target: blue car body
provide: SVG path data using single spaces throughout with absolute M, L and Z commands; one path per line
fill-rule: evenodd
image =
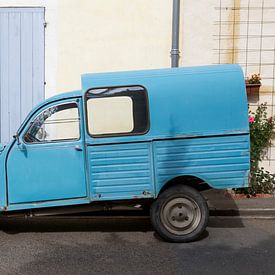
M 16 138 L 9 144 L 1 147 L 0 164 L 0 208 L 2 212 L 37 208 L 88 204 L 98 201 L 112 201 L 142 199 L 155 199 L 163 188 L 177 178 L 191 177 L 198 180 L 198 184 L 204 183 L 213 188 L 236 188 L 248 186 L 250 155 L 250 142 L 248 118 L 248 110 L 243 73 L 238 64 L 195 67 L 93 74 L 82 75 L 82 90 L 61 94 L 48 99 L 32 110 L 20 127 Z M 87 91 L 92 88 L 123 87 L 136 85 L 144 88 L 147 94 L 148 108 L 148 125 L 145 131 L 135 134 L 94 136 L 89 134 L 87 116 Z M 41 111 L 54 109 L 57 104 L 73 104 L 78 107 L 79 115 L 80 135 L 78 139 L 49 142 L 25 142 L 24 137 Z

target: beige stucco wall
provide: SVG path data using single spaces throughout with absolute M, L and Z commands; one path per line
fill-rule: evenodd
M 108 2 L 83 0 L 58 0 L 58 55 L 57 86 L 58 90 L 77 89 L 80 85 L 80 74 L 87 72 L 116 71 L 170 67 L 171 33 L 172 11 L 172 1 L 168 0 L 130 0 L 109 0 Z M 214 28 L 213 22 L 216 0 L 204 0 L 200 1 L 181 1 L 180 44 L 180 65 L 200 65 L 213 63 L 212 50 L 214 46 L 213 36 Z
M 171 23 L 171 1 L 167 0 L 163 1 L 153 0 L 111 0 L 107 1 L 93 0 L 94 1 L 84 0 L 79 1 L 73 0 L 60 0 L 58 6 L 58 24 L 57 28 L 58 36 L 58 55 L 57 86 L 58 90 L 62 90 L 75 89 L 80 87 L 80 74 L 87 72 L 95 72 L 167 67 L 170 65 Z
M 215 29 L 213 22 L 215 17 L 215 6 L 217 2 L 216 0 L 202 0 L 200 1 L 181 1 L 181 8 L 183 12 L 182 17 L 183 25 L 182 23 L 181 30 L 183 37 L 180 46 L 182 54 L 181 63 L 182 67 L 183 66 L 208 65 L 214 62 L 213 56 L 213 52 L 214 44 L 213 36 Z

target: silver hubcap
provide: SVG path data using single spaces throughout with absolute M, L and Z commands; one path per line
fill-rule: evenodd
M 185 235 L 190 233 L 196 229 L 199 224 L 201 220 L 201 213 L 200 209 L 195 201 L 190 198 L 184 197 L 177 197 L 179 198 L 174 198 L 169 201 L 162 207 L 161 214 L 161 221 L 165 228 L 171 233 L 178 235 Z

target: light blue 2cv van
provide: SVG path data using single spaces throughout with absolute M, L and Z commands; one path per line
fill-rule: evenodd
M 175 242 L 186 242 L 194 240 L 205 230 L 208 220 L 208 207 L 200 191 L 210 188 L 235 188 L 248 186 L 250 155 L 248 112 L 244 78 L 240 67 L 236 65 L 209 66 L 95 74 L 82 75 L 82 89 L 52 97 L 33 109 L 22 124 L 11 143 L 1 147 L 0 163 L 1 167 L 0 206 L 2 214 L 22 213 L 34 215 L 81 212 L 119 205 L 134 205 L 139 204 L 150 208 L 151 221 L 155 229 L 164 240 Z

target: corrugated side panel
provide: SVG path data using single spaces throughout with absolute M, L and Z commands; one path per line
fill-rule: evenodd
M 92 200 L 125 199 L 152 197 L 154 192 L 153 187 L 154 187 L 152 173 L 153 169 L 151 156 L 152 156 L 151 143 L 130 143 L 128 144 L 104 145 L 92 146 L 88 146 L 88 150 L 90 181 L 90 191 Z
M 163 141 L 155 141 L 153 145 L 154 153 L 156 180 L 156 191 L 158 192 L 167 181 L 175 177 L 183 175 L 191 175 L 196 176 L 202 179 L 212 187 L 217 188 L 226 188 L 243 187 L 248 185 L 248 178 L 250 161 L 249 144 L 249 135 L 234 135 L 230 136 L 218 137 L 196 138 Z

